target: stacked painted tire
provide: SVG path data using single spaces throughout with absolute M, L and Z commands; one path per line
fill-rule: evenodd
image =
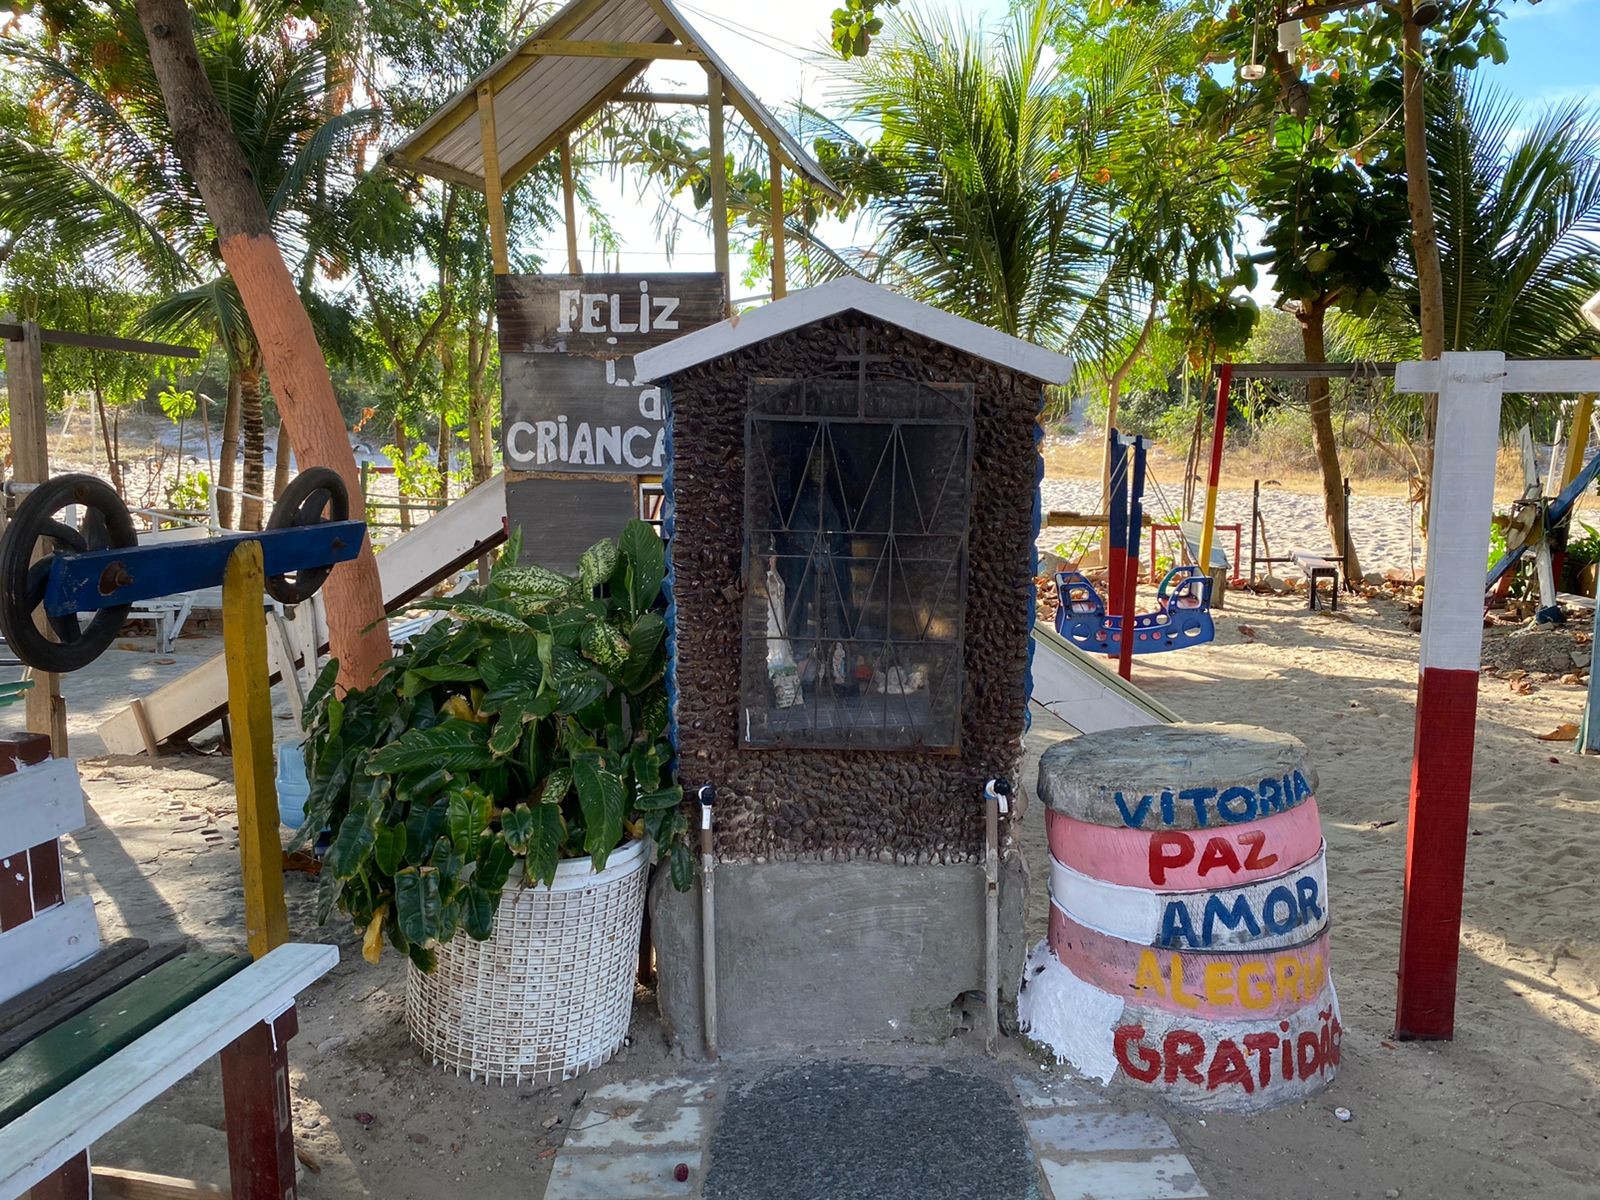
M 1087 1075 L 1159 1091 L 1182 1104 L 1211 1110 L 1252 1111 L 1300 1099 L 1325 1087 L 1339 1066 L 1341 1028 L 1329 964 L 1325 854 L 1315 797 L 1317 779 L 1302 744 L 1291 737 L 1243 726 L 1165 725 L 1100 732 L 1059 744 L 1043 755 L 1039 777 L 1051 854 L 1049 938 L 1030 957 L 1018 1010 L 1030 1032 Z

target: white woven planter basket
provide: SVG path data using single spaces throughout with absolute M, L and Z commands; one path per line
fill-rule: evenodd
M 571 1078 L 608 1061 L 623 1043 L 630 1021 L 650 857 L 643 839 L 613 850 L 604 872 L 594 873 L 587 858 L 563 861 L 553 887 L 523 886 L 516 872 L 503 893 L 490 939 L 479 942 L 462 933 L 437 950 L 437 965 L 431 975 L 409 967 L 406 1012 L 411 1037 L 434 1062 L 494 1083 L 548 1082 Z

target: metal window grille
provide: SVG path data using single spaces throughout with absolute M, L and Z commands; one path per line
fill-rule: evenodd
M 746 424 L 745 593 L 741 667 L 742 739 L 746 745 L 775 747 L 948 748 L 959 744 L 973 421 L 971 385 L 922 383 L 868 367 L 886 361 L 863 353 L 840 361 L 855 364 L 848 374 L 752 383 Z

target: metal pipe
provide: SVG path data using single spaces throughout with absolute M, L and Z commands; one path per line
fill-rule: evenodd
M 984 788 L 985 804 L 985 963 L 986 1047 L 991 1053 L 996 1049 L 999 1033 L 998 868 L 999 818 L 1002 813 L 1008 813 L 1011 786 L 1005 778 L 988 779 Z
M 709 1059 L 718 1059 L 717 1031 L 716 954 L 714 911 L 714 874 L 713 823 L 712 812 L 715 793 L 713 785 L 705 784 L 698 789 L 697 796 L 701 811 L 700 844 L 701 855 L 702 1015 L 705 1050 Z

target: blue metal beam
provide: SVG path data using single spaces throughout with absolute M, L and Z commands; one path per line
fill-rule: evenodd
M 1597 453 L 1549 506 L 1546 515 L 1546 528 L 1558 526 L 1566 517 L 1579 498 L 1600 474 L 1600 453 Z M 1529 544 L 1525 544 L 1505 553 L 1489 571 L 1485 591 L 1492 591 L 1496 584 L 1520 559 L 1523 553 L 1529 548 Z
M 54 616 L 93 611 L 220 585 L 232 550 L 248 541 L 261 543 L 265 575 L 271 577 L 332 565 L 356 558 L 367 528 L 364 521 L 344 521 L 190 541 L 78 553 L 58 553 L 53 556 L 45 597 L 46 612 Z

